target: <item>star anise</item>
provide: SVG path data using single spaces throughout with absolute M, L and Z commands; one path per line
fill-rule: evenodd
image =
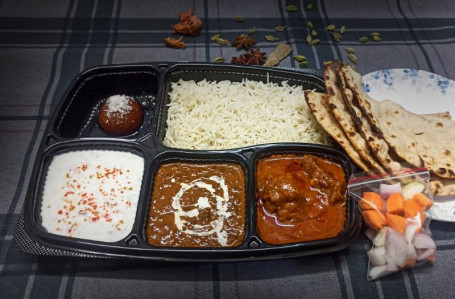
M 192 10 L 189 10 L 179 13 L 179 17 L 180 23 L 173 25 L 174 32 L 189 35 L 197 35 L 201 29 L 202 25 L 201 20 L 195 15 L 194 15 Z
M 245 34 L 240 34 L 242 35 L 237 36 L 235 40 L 235 41 L 231 44 L 237 48 L 237 50 L 245 49 L 249 49 L 253 47 L 257 42 L 252 36 L 249 36 Z
M 261 52 L 259 47 L 256 49 L 251 49 L 251 53 L 246 53 L 237 57 L 233 57 L 231 61 L 232 64 L 239 64 L 258 65 L 263 65 L 268 57 L 265 56 L 265 52 Z

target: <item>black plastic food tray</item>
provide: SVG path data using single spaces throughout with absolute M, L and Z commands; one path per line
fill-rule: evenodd
M 67 91 L 50 119 L 38 152 L 26 197 L 24 209 L 15 234 L 16 242 L 22 250 L 32 254 L 92 257 L 109 257 L 179 261 L 230 261 L 292 257 L 331 252 L 343 249 L 357 238 L 361 224 L 355 201 L 348 197 L 345 228 L 337 237 L 327 239 L 282 245 L 270 245 L 260 239 L 256 229 L 255 168 L 259 158 L 272 154 L 286 153 L 313 154 L 331 159 L 342 166 L 348 179 L 352 172 L 352 165 L 345 154 L 332 147 L 311 144 L 295 143 L 266 144 L 229 150 L 203 151 L 168 148 L 162 144 L 166 128 L 167 106 L 171 83 L 181 79 L 199 81 L 205 79 L 212 81 L 229 80 L 238 82 L 245 78 L 257 81 L 280 83 L 287 80 L 290 85 L 299 85 L 306 89 L 321 91 L 325 88 L 319 70 L 300 71 L 271 68 L 200 63 L 151 63 L 144 64 L 104 66 L 92 68 L 77 76 Z M 135 222 L 131 233 L 121 241 L 109 243 L 72 238 L 47 233 L 40 223 L 40 198 L 47 166 L 54 155 L 64 152 L 83 149 L 111 149 L 132 152 L 144 157 L 145 168 Z M 153 185 L 153 177 L 160 164 L 165 161 L 234 161 L 244 168 L 246 180 L 246 222 L 245 237 L 241 246 L 225 248 L 175 248 L 155 247 L 148 244 L 145 235 L 145 226 Z M 139 130 L 132 135 L 114 138 L 99 129 L 97 120 L 98 110 L 105 99 L 116 94 L 132 96 L 140 102 L 144 112 L 144 121 Z

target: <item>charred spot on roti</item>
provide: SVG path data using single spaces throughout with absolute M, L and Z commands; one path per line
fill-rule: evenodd
M 437 124 L 436 122 L 436 127 L 443 127 L 443 124 L 439 122 Z
M 444 155 L 449 156 L 451 155 L 451 151 L 447 149 L 445 149 L 444 154 Z M 446 165 L 448 165 L 447 163 Z
M 415 133 L 415 135 L 423 135 L 425 133 L 421 132 L 417 132 L 419 133 Z
M 329 95 L 333 95 L 334 93 L 334 91 L 332 87 L 327 87 L 327 92 Z
M 446 169 L 444 168 L 440 168 L 436 171 L 441 174 L 445 174 L 446 173 Z
M 390 126 L 392 123 L 389 121 L 385 122 L 388 123 L 386 124 Z
M 392 138 L 396 138 L 396 136 L 395 135 L 391 135 Z
M 349 131 L 349 134 L 351 137 L 356 135 L 356 133 L 351 131 L 350 133 Z
M 395 114 L 399 114 L 400 112 L 395 110 L 394 113 Z

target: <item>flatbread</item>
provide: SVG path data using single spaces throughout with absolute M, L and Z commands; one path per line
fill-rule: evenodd
M 330 110 L 326 94 L 309 91 L 305 91 L 305 95 L 307 103 L 310 109 L 315 117 L 323 128 L 345 151 L 356 165 L 366 172 L 370 173 L 371 169 L 367 165 L 362 159 L 345 134 L 335 117 Z
M 356 123 L 371 152 L 372 152 L 384 168 L 389 171 L 396 171 L 402 169 L 401 161 L 395 153 L 391 153 L 388 145 L 384 139 L 375 119 L 372 117 L 370 101 L 374 101 L 367 96 L 363 89 L 362 77 L 349 66 L 343 66 L 340 75 L 339 74 L 342 85 L 342 91 L 344 92 L 347 103 L 352 115 L 356 118 Z
M 385 170 L 378 162 L 375 157 L 370 151 L 366 142 L 361 135 L 356 129 L 356 124 L 346 104 L 339 86 L 337 75 L 341 68 L 341 62 L 337 61 L 329 64 L 324 63 L 324 79 L 326 87 L 328 104 L 335 118 L 357 152 L 366 163 L 372 167 L 370 171 L 383 173 Z
M 432 173 L 444 178 L 455 178 L 455 123 L 445 118 L 413 114 L 394 102 L 386 100 L 374 105 L 373 114 L 374 118 L 378 121 L 380 128 L 384 135 L 384 138 L 400 157 L 412 164 L 417 165 L 422 165 L 429 169 Z
M 455 193 L 455 179 L 447 179 L 434 176 L 432 176 L 430 180 L 430 192 L 435 196 L 447 196 L 454 195 Z

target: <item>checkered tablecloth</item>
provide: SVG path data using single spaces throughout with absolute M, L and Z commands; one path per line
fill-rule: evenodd
M 348 62 L 346 47 L 354 48 L 358 61 L 357 70 L 363 74 L 382 68 L 411 68 L 422 69 L 455 79 L 455 2 L 448 0 L 435 1 L 417 0 L 385 0 L 381 1 L 355 0 L 286 1 L 282 0 L 243 1 L 227 0 L 160 1 L 132 0 L 0 0 L 0 259 L 0 298 L 110 297 L 155 298 L 293 298 L 405 298 L 453 298 L 455 294 L 455 224 L 432 221 L 431 227 L 438 249 L 435 263 L 395 274 L 374 282 L 367 282 L 367 241 L 363 236 L 347 249 L 337 253 L 294 259 L 254 262 L 224 263 L 156 263 L 121 260 L 84 259 L 27 255 L 14 244 L 13 235 L 24 200 L 38 146 L 50 115 L 71 81 L 79 72 L 94 65 L 160 61 L 212 61 L 217 57 L 225 57 L 227 62 L 239 54 L 235 48 L 211 42 L 211 36 L 218 34 L 231 41 L 238 35 L 256 27 L 255 37 L 262 51 L 270 53 L 279 41 L 292 45 L 294 55 L 305 55 L 308 60 L 308 68 L 321 68 L 322 61 L 338 59 Z M 178 21 L 178 12 L 192 8 L 202 21 L 202 30 L 198 36 L 183 38 L 187 45 L 185 50 L 167 48 L 163 42 L 164 37 L 173 36 L 171 25 Z M 346 30 L 340 43 L 335 43 L 325 28 L 328 24 L 345 25 Z M 306 21 L 312 22 L 320 40 L 317 46 L 308 46 L 306 39 L 308 33 Z M 378 31 L 383 41 L 359 43 L 358 38 Z M 280 66 L 300 68 L 292 55 L 281 62 Z M 267 42 L 264 35 L 273 35 L 280 39 L 276 42 Z M 297 5 L 297 12 L 286 11 L 287 5 Z M 285 31 L 275 32 L 275 26 L 289 26 Z M 243 22 L 233 21 L 236 16 L 243 16 Z M 304 8 L 311 2 L 315 7 L 311 10 Z

